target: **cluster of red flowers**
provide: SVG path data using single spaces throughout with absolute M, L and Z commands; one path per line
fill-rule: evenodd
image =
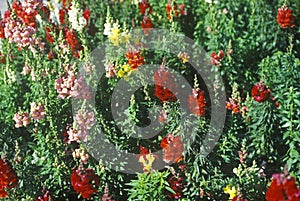
M 3 20 L 2 20 L 0 16 L 0 38 L 5 38 L 5 34 L 4 30 L 5 24 Z
M 263 102 L 269 99 L 270 95 L 271 95 L 271 91 L 266 86 L 263 82 L 261 82 L 256 84 L 255 84 L 252 89 L 251 93 L 253 98 L 254 98 L 255 101 L 259 102 Z
M 229 98 L 229 101 L 226 101 L 226 108 L 233 111 L 231 112 L 234 114 L 236 114 L 240 112 L 240 109 L 239 104 L 237 100 L 233 98 Z
M 211 60 L 212 64 L 217 65 L 215 66 L 219 66 L 220 65 L 220 61 L 224 58 L 224 54 L 223 50 L 220 50 L 217 55 L 216 52 L 213 51 L 211 54 Z
M 278 9 L 277 19 L 277 23 L 281 26 L 279 27 L 286 28 L 291 27 L 292 29 L 295 25 L 295 18 L 292 14 L 292 10 L 287 7 L 288 6 L 283 5 L 282 7 Z
M 140 51 L 136 50 L 138 51 L 127 51 L 126 56 L 126 57 L 128 60 L 128 64 L 131 68 L 131 70 L 135 70 L 139 67 L 145 63 L 144 58 L 144 57 L 140 55 Z
M 205 111 L 206 103 L 204 95 L 204 91 L 202 90 L 201 92 L 199 88 L 192 90 L 192 93 L 193 94 L 189 95 L 189 107 L 193 114 L 203 117 L 205 116 Z
M 300 190 L 297 186 L 294 178 L 289 175 L 285 174 L 273 174 L 273 178 L 269 188 L 266 193 L 266 200 L 269 201 L 300 201 Z
M 91 13 L 88 6 L 87 8 L 86 6 L 86 8 L 83 13 L 82 16 L 85 18 L 86 22 L 86 26 L 88 26 L 88 23 L 90 19 Z
M 232 111 L 233 114 L 237 114 L 239 113 L 243 114 L 248 111 L 248 108 L 245 106 L 240 106 L 240 105 L 239 101 L 234 98 L 229 98 L 229 101 L 226 101 L 226 107 L 227 109 Z
M 68 11 L 64 8 L 61 8 L 59 11 L 59 20 L 60 24 L 64 25 L 65 24 L 65 20 L 67 12 Z
M 0 63 L 4 64 L 6 61 L 5 56 L 1 54 L 3 53 L 0 51 Z
M 145 158 L 145 155 L 150 154 L 149 149 L 146 148 L 141 145 L 140 146 L 140 155 L 139 153 L 138 158 L 143 157 Z
M 161 142 L 160 146 L 163 148 L 164 154 L 163 158 L 164 162 L 169 163 L 173 163 L 173 162 L 177 163 L 181 161 L 183 158 L 183 151 L 184 149 L 182 140 L 181 142 L 181 137 L 179 136 L 168 135 L 168 137 L 164 137 Z
M 166 6 L 166 10 L 168 17 L 169 21 L 170 19 L 171 21 L 173 16 L 177 17 L 180 15 L 178 14 L 183 15 L 187 15 L 187 12 L 185 10 L 185 6 L 184 4 L 180 4 L 179 6 L 179 10 L 177 5 L 174 1 L 174 5 L 172 8 L 172 0 L 169 0 L 168 4 Z M 172 13 L 170 12 L 173 11 Z
M 176 91 L 177 89 L 174 78 L 169 71 L 165 69 L 165 61 L 161 66 L 154 74 L 155 94 L 155 96 L 159 98 L 162 101 L 173 101 L 177 100 L 176 95 Z
M 148 13 L 151 14 L 152 12 L 152 7 L 149 2 L 146 1 L 148 0 L 141 0 L 139 4 L 140 12 L 143 16 L 144 15 Z
M 22 5 L 20 1 L 14 1 L 11 6 L 12 8 L 16 13 L 19 18 L 22 19 L 22 20 L 26 26 L 30 26 L 34 28 L 36 27 L 36 20 L 37 10 L 36 10 L 39 4 L 38 0 L 28 0 Z
M 75 31 L 68 28 L 65 28 L 64 31 L 65 35 L 65 39 L 71 50 L 71 51 L 75 58 L 79 58 L 79 50 L 80 52 L 83 48 L 79 42 L 78 42 Z
M 42 5 L 39 10 L 39 14 L 47 21 L 50 22 L 50 10 L 48 5 Z
M 175 176 L 173 175 L 167 179 L 168 182 L 170 186 L 175 193 L 167 192 L 167 196 L 169 199 L 173 199 L 177 200 L 181 198 L 182 197 L 183 189 L 184 189 L 183 178 L 178 175 L 179 176 Z
M 62 0 L 63 7 L 59 10 L 59 20 L 62 26 L 63 25 L 65 24 L 66 15 L 68 10 L 70 10 L 71 4 L 71 0 Z
M 9 162 L 5 159 L 0 159 L 0 198 L 4 198 L 8 196 L 7 192 L 4 190 L 14 188 L 18 183 L 18 178 L 16 173 L 12 168 L 12 166 L 10 162 Z
M 94 193 L 96 193 L 98 189 L 100 182 L 100 177 L 94 173 L 95 172 L 91 169 L 87 169 L 82 167 L 72 171 L 71 179 L 71 183 L 73 187 L 76 192 L 81 194 L 82 197 L 86 199 L 90 199 Z
M 143 15 L 142 26 L 143 29 L 145 34 L 148 34 L 150 29 L 153 28 L 152 22 L 149 16 L 152 12 L 152 7 L 149 2 L 146 1 L 148 0 L 141 0 L 139 4 L 140 12 Z
M 42 195 L 40 195 L 34 200 L 37 201 L 51 201 L 51 198 L 50 193 L 51 192 L 47 191 Z
M 50 35 L 51 29 L 48 27 L 44 28 L 46 29 L 46 39 L 49 43 L 53 44 L 51 43 L 54 43 L 54 40 L 51 34 Z

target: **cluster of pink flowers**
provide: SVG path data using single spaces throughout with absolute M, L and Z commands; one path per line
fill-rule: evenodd
M 104 190 L 104 193 L 102 197 L 102 201 L 117 201 L 113 198 L 114 197 L 109 194 L 109 191 L 108 187 L 107 182 Z
M 73 135 L 73 139 L 78 139 L 76 141 L 80 140 L 85 141 L 87 140 L 88 130 L 90 130 L 95 123 L 96 122 L 95 117 L 95 115 L 93 111 L 82 110 L 78 110 L 78 111 L 75 117 L 75 127 L 77 131 L 75 138 Z M 71 139 L 69 135 L 69 140 Z
M 69 144 L 74 141 L 75 142 L 79 142 L 80 140 L 80 139 L 77 133 L 77 130 L 74 128 L 69 127 L 69 129 L 67 126 L 67 130 L 64 137 L 65 137 L 64 142 L 68 142 Z
M 80 99 L 90 99 L 92 96 L 91 88 L 86 84 L 85 78 L 81 75 L 76 80 L 75 78 L 73 87 L 71 87 L 70 96 L 73 97 Z
M 39 4 L 37 0 L 24 0 L 22 4 L 18 1 L 13 1 L 11 10 L 5 12 L 4 17 L 1 23 L 1 30 L 5 33 L 0 34 L 1 38 L 5 38 L 9 40 L 9 42 L 13 42 L 17 43 L 19 48 L 28 48 L 34 52 L 36 44 L 42 52 L 44 49 L 44 44 L 40 38 L 35 38 L 34 35 L 36 31 L 36 21 L 37 9 Z
M 68 74 L 64 77 L 60 77 L 56 79 L 56 83 L 55 88 L 59 94 L 58 97 L 63 99 L 64 98 L 68 96 L 70 96 L 71 88 L 73 87 L 74 83 L 74 82 L 76 78 L 75 74 L 73 70 L 70 70 L 66 73 Z
M 212 64 L 217 65 L 215 66 L 220 66 L 221 64 L 220 62 L 224 57 L 225 56 L 223 50 L 220 50 L 217 55 L 216 52 L 213 51 L 211 54 L 211 60 Z
M 167 122 L 168 118 L 167 111 L 163 109 L 164 110 L 161 110 L 158 117 L 158 121 L 162 123 L 169 123 Z
M 44 109 L 44 105 L 42 104 L 38 104 L 38 105 L 34 102 L 32 102 L 31 105 L 31 110 L 30 114 L 33 119 L 37 121 L 39 121 L 44 118 L 46 113 Z
M 107 78 L 111 78 L 115 76 L 117 72 L 116 66 L 112 63 L 107 63 L 105 64 L 106 76 Z
M 85 149 L 81 149 L 81 148 L 79 149 L 75 149 L 72 153 L 73 158 L 75 159 L 79 159 L 82 164 L 86 164 L 89 158 L 89 154 L 87 153 Z
M 56 83 L 55 88 L 56 89 L 58 93 L 58 97 L 63 99 L 66 97 L 72 97 L 82 99 L 89 99 L 92 97 L 92 93 L 90 87 L 86 84 L 85 79 L 84 77 L 80 75 L 77 79 L 73 70 L 70 70 L 66 73 L 68 74 L 64 77 L 60 77 L 56 79 Z
M 29 123 L 30 125 L 30 121 L 31 121 L 28 113 L 26 112 L 24 112 L 22 113 L 19 112 L 15 114 L 13 118 L 13 119 L 16 123 L 15 126 L 17 128 L 24 127 L 22 126 L 26 127 Z

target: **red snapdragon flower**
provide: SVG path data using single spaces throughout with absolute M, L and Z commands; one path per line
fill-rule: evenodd
M 145 155 L 150 154 L 149 149 L 146 148 L 141 145 L 140 146 L 140 155 L 139 153 L 137 157 L 139 157 L 137 158 L 144 157 L 145 159 Z
M 140 51 L 127 51 L 126 56 L 126 57 L 128 60 L 128 65 L 132 68 L 130 69 L 135 70 L 139 67 L 145 63 L 144 58 L 144 57 L 140 55 Z
M 285 5 L 278 9 L 277 19 L 277 23 L 281 26 L 279 27 L 286 28 L 291 27 L 292 29 L 295 25 L 295 18 L 292 14 L 292 10 L 287 7 Z
M 211 54 L 211 60 L 212 64 L 216 65 L 217 66 L 221 65 L 220 64 L 220 61 L 224 58 L 224 54 L 223 50 L 220 50 L 218 54 L 217 54 L 213 51 Z
M 28 0 L 24 2 L 27 3 L 23 6 L 20 1 L 14 1 L 12 4 L 12 8 L 16 13 L 19 18 L 22 19 L 23 23 L 27 26 L 30 26 L 34 28 L 36 27 L 36 22 L 37 8 L 38 2 L 34 1 L 28 1 Z
M 174 78 L 169 71 L 165 69 L 165 63 L 163 63 L 160 68 L 154 74 L 155 94 L 155 96 L 159 98 L 162 101 L 173 101 L 177 100 L 176 95 L 177 88 L 175 82 Z
M 48 60 L 51 61 L 56 57 L 56 55 L 54 51 L 50 50 L 47 57 L 48 57 Z
M 145 34 L 149 34 L 149 32 L 153 26 L 151 19 L 146 15 L 145 15 L 142 22 L 142 29 L 143 29 Z
M 189 95 L 189 107 L 193 114 L 203 117 L 205 116 L 205 111 L 206 103 L 204 95 L 204 90 L 200 91 L 199 87 L 198 89 L 193 89 L 193 91 L 191 95 Z
M 49 23 L 50 21 L 50 10 L 48 6 L 47 5 L 43 5 L 40 9 L 41 16 L 43 16 Z
M 46 191 L 43 195 L 39 195 L 35 200 L 36 201 L 50 201 L 51 197 L 49 191 Z
M 178 7 L 174 2 L 173 10 L 172 7 L 172 1 L 170 1 L 166 6 L 166 12 L 169 20 L 172 20 L 172 16 L 173 16 L 177 17 L 180 15 L 178 14 L 183 15 L 187 15 L 187 11 L 186 13 L 184 4 L 180 4 L 179 9 L 178 11 Z M 171 14 L 171 13 L 172 9 L 173 11 L 172 15 Z
M 94 193 L 96 193 L 100 183 L 100 177 L 94 173 L 93 169 L 79 168 L 75 170 L 73 170 L 71 178 L 71 183 L 74 189 L 77 193 L 80 193 L 83 198 L 90 199 Z
M 183 182 L 183 178 L 179 176 L 177 177 L 172 175 L 172 176 L 167 179 L 168 182 L 170 187 L 171 187 L 173 191 L 174 190 L 175 193 L 167 192 L 167 196 L 169 199 L 173 199 L 177 200 L 181 198 L 183 193 L 184 186 Z
M 147 10 L 148 10 L 147 14 L 151 14 L 152 12 L 152 7 L 149 2 L 146 1 L 148 0 L 141 0 L 139 4 L 140 12 L 142 15 L 145 15 Z
M 71 6 L 71 0 L 62 0 L 63 7 L 66 7 L 64 8 L 69 7 Z
M 228 110 L 232 110 L 232 113 L 235 114 L 239 113 L 240 111 L 239 107 L 239 103 L 234 99 L 233 98 L 229 98 L 229 101 L 226 101 L 226 107 Z
M 269 201 L 300 201 L 300 190 L 297 186 L 294 178 L 289 175 L 281 174 L 273 174 L 273 178 L 269 187 L 266 193 L 266 200 Z
M 86 22 L 86 26 L 87 26 L 90 19 L 91 13 L 89 7 L 86 7 L 86 8 L 83 13 L 83 17 L 85 18 Z
M 0 63 L 4 64 L 6 61 L 5 56 L 1 54 L 3 53 L 0 51 Z
M 66 9 L 63 8 L 59 10 L 59 20 L 62 25 L 65 24 L 65 17 L 67 13 Z
M 0 39 L 3 38 L 5 38 L 5 34 L 4 30 L 5 24 L 3 19 L 0 19 Z
M 0 159 L 0 198 L 4 198 L 8 196 L 8 193 L 4 190 L 8 189 L 13 188 L 18 184 L 18 178 L 16 173 L 12 168 L 12 166 L 10 162 L 5 159 Z
M 51 29 L 48 27 L 44 28 L 46 29 L 46 39 L 49 43 L 53 44 L 51 43 L 54 43 L 54 40 L 51 34 L 50 35 Z
M 71 51 L 75 58 L 79 58 L 79 51 L 82 50 L 82 46 L 79 43 L 77 39 L 75 31 L 68 28 L 65 28 L 65 39 L 71 50 Z
M 164 137 L 162 140 L 160 145 L 163 149 L 164 153 L 163 158 L 164 162 L 169 163 L 175 162 L 176 163 L 180 162 L 183 158 L 183 155 L 182 155 L 184 147 L 183 148 L 183 143 L 180 136 L 176 136 L 170 135 L 168 137 Z
M 264 83 L 260 82 L 262 83 L 258 83 L 253 86 L 251 93 L 252 93 L 252 97 L 253 97 L 255 101 L 260 102 L 266 101 L 269 97 L 270 97 L 271 93 L 270 89 L 267 88 Z

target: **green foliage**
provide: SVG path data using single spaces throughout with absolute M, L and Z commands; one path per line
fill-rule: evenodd
M 172 189 L 168 187 L 168 183 L 166 179 L 170 172 L 166 171 L 161 172 L 155 171 L 153 172 L 147 172 L 140 174 L 138 174 L 138 178 L 135 180 L 130 180 L 132 181 L 126 185 L 132 187 L 127 190 L 130 194 L 128 200 L 146 200 L 161 201 L 166 200 L 166 196 L 164 192 L 165 189 L 170 190 L 172 193 Z

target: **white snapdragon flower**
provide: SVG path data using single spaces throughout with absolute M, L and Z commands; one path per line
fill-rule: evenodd
M 106 23 L 104 25 L 104 30 L 103 34 L 107 36 L 111 35 L 111 29 L 112 29 L 109 17 L 106 18 Z
M 82 15 L 82 10 L 79 9 L 79 7 L 78 2 L 74 2 L 72 5 L 70 10 L 68 11 L 69 21 L 71 24 L 72 28 L 79 32 L 84 28 L 86 24 L 86 20 L 85 19 Z

